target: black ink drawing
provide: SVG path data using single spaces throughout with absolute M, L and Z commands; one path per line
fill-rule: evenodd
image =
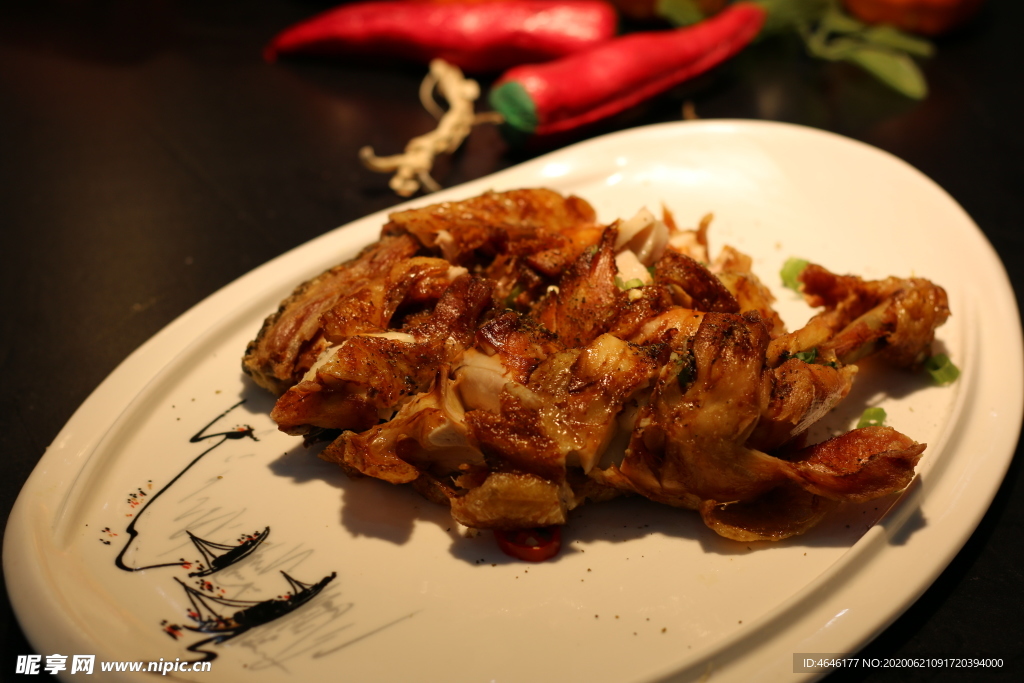
M 115 559 L 115 565 L 122 570 L 133 572 L 164 567 L 182 566 L 182 561 L 156 564 L 144 566 L 128 566 L 124 561 L 124 557 L 139 534 L 136 528 L 137 522 L 154 502 L 209 453 L 227 441 L 249 438 L 256 442 L 252 427 L 247 425 L 240 426 L 224 432 L 206 434 L 207 430 L 244 402 L 240 401 L 219 415 L 190 438 L 190 443 L 197 443 L 208 439 L 220 437 L 218 441 L 198 455 L 144 504 L 126 528 L 127 538 L 124 546 Z M 206 571 L 207 575 L 242 559 L 252 552 L 269 534 L 270 530 L 268 526 L 264 531 L 246 540 L 237 548 L 232 548 L 232 553 L 219 555 L 217 567 L 211 571 Z M 202 556 L 208 559 L 208 547 L 218 546 L 188 533 Z
M 266 538 L 269 534 L 271 528 L 267 527 L 262 531 L 248 536 L 235 545 L 213 543 L 198 537 L 186 530 L 186 532 L 193 544 L 202 556 L 205 564 L 199 564 L 196 571 L 188 573 L 189 577 L 210 575 L 239 561 L 253 552 Z
M 316 596 L 337 574 L 333 573 L 312 584 L 303 583 L 282 572 L 290 587 L 289 591 L 274 598 L 260 601 L 234 600 L 215 593 L 213 584 L 201 578 L 198 589 L 189 586 L 176 577 L 175 581 L 184 589 L 193 608 L 187 614 L 195 622 L 194 626 L 169 624 L 166 620 L 160 623 L 164 631 L 176 639 L 182 636 L 184 629 L 210 636 L 189 646 L 186 650 L 203 655 L 203 661 L 215 660 L 217 653 L 203 648 L 218 644 L 290 613 Z M 182 558 L 178 561 L 140 566 L 129 566 L 123 559 L 138 537 L 137 523 L 150 506 L 208 454 L 229 440 L 256 439 L 251 426 L 244 425 L 222 432 L 206 433 L 217 423 L 242 404 L 244 400 L 238 402 L 216 417 L 189 439 L 191 444 L 215 438 L 219 440 L 196 456 L 161 489 L 150 497 L 140 488 L 129 496 L 129 505 L 133 508 L 141 507 L 126 528 L 127 539 L 115 559 L 115 565 L 121 570 L 132 572 L 168 567 L 196 568 L 188 577 L 206 577 L 233 565 L 252 554 L 270 534 L 270 527 L 241 537 L 235 545 L 216 543 L 199 537 L 187 530 L 185 532 L 202 558 L 193 563 Z M 109 537 L 118 536 L 107 527 L 103 531 Z M 111 544 L 110 540 L 100 539 L 107 545 Z
M 290 586 L 291 591 L 271 599 L 259 601 L 237 600 L 206 593 L 184 584 L 180 579 L 174 578 L 185 591 L 192 605 L 188 615 L 195 622 L 195 626 L 176 626 L 168 627 L 179 632 L 182 628 L 211 636 L 188 646 L 188 651 L 204 655 L 204 661 L 216 658 L 216 653 L 202 648 L 220 643 L 243 634 L 251 629 L 273 621 L 290 613 L 313 598 L 337 576 L 334 572 L 313 585 L 298 581 L 282 571 L 282 575 Z

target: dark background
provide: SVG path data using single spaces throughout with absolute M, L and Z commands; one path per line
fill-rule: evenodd
M 5 519 L 31 469 L 81 402 L 135 348 L 201 299 L 263 262 L 332 228 L 399 202 L 382 176 L 363 169 L 356 152 L 367 143 L 383 154 L 399 152 L 407 140 L 434 127 L 416 99 L 424 68 L 303 60 L 267 65 L 260 49 L 279 30 L 335 3 L 294 0 L 200 1 L 65 0 L 0 5 L 0 281 L 4 309 L 0 319 L 0 455 L 0 514 Z M 726 67 L 613 122 L 619 128 L 681 118 L 682 102 L 690 100 L 701 118 L 748 118 L 787 121 L 834 131 L 893 152 L 931 177 L 958 201 L 980 226 L 1005 261 L 1019 300 L 1024 282 L 1021 266 L 1024 175 L 1024 134 L 1021 129 L 1024 2 L 992 0 L 970 26 L 937 41 L 938 54 L 923 64 L 932 90 L 923 103 L 902 98 L 850 66 L 811 61 L 795 41 L 777 40 L 754 45 Z M 863 651 L 863 656 L 1001 656 L 1007 665 L 1000 671 L 845 671 L 834 680 L 1021 680 L 1024 651 L 1024 496 L 1019 456 L 976 533 L 927 593 Z M 493 126 L 476 128 L 461 150 L 439 163 L 434 176 L 448 187 L 515 164 L 531 154 L 508 149 Z M 14 679 L 15 655 L 30 653 L 5 596 L 0 602 L 0 679 Z

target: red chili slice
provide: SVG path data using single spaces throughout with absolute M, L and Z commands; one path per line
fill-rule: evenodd
M 506 554 L 517 559 L 532 562 L 541 562 L 555 556 L 559 552 L 561 545 L 561 526 L 550 526 L 540 528 L 508 531 L 502 530 L 495 530 L 495 535 L 499 548 Z

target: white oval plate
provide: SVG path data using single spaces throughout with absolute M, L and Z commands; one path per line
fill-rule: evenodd
M 869 368 L 827 427 L 845 430 L 867 405 L 882 405 L 895 428 L 929 445 L 915 482 L 902 497 L 842 509 L 804 537 L 780 543 L 737 544 L 717 538 L 692 513 L 630 499 L 575 510 L 559 558 L 538 565 L 512 561 L 499 552 L 489 534 L 466 540 L 453 529 L 447 513 L 406 490 L 368 479 L 353 481 L 275 428 L 268 415 L 273 400 L 240 374 L 239 357 L 265 317 L 296 284 L 347 258 L 378 235 L 384 212 L 339 228 L 266 264 L 206 299 L 133 353 L 83 404 L 44 455 L 20 496 L 8 524 L 3 555 L 9 593 L 28 638 L 39 653 L 67 655 L 90 654 L 103 661 L 185 662 L 210 652 L 215 680 L 255 682 L 318 675 L 365 681 L 691 680 L 713 673 L 716 681 L 807 679 L 794 671 L 794 653 L 853 653 L 912 603 L 963 545 L 987 508 L 1013 455 L 1022 415 L 1022 346 L 1016 306 L 1002 264 L 973 222 L 947 194 L 907 164 L 870 146 L 811 129 L 765 122 L 709 121 L 670 124 L 632 130 L 589 141 L 410 204 L 473 196 L 487 189 L 546 186 L 585 197 L 606 221 L 665 204 L 685 227 L 713 211 L 712 248 L 729 243 L 755 257 L 755 271 L 772 287 L 791 330 L 811 315 L 798 296 L 778 286 L 778 268 L 791 254 L 874 279 L 891 274 L 928 277 L 948 289 L 953 315 L 936 340 L 964 372 L 952 387 L 934 387 L 921 377 Z M 196 576 L 203 558 L 185 530 L 207 541 L 234 548 L 245 536 L 270 530 L 245 558 L 213 574 Z M 207 606 L 246 622 L 219 633 L 188 614 Z M 210 680 L 210 673 L 177 673 L 179 680 Z

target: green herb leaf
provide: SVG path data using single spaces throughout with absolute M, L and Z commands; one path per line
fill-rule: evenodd
M 698 23 L 705 18 L 705 14 L 694 0 L 657 0 L 655 6 L 655 14 L 676 26 L 687 26 Z
M 915 99 L 923 99 L 927 93 L 927 84 L 921 71 L 914 61 L 907 55 L 882 48 L 863 44 L 845 52 L 842 59 L 857 65 L 897 91 L 906 96 Z
M 867 25 L 843 11 L 834 3 L 830 3 L 827 11 L 825 11 L 821 19 L 820 30 L 838 33 L 858 33 L 866 29 Z
M 844 59 L 861 45 L 860 41 L 845 37 L 827 39 L 827 32 L 817 31 L 807 39 L 807 47 L 810 54 L 815 57 L 831 61 L 840 61 Z
M 927 57 L 935 53 L 931 42 L 903 32 L 891 26 L 870 26 L 847 14 L 836 0 L 825 0 L 816 17 L 794 24 L 811 56 L 830 61 L 844 61 L 855 64 L 898 92 L 910 98 L 923 99 L 927 93 L 927 84 L 923 74 L 911 56 Z
M 515 308 L 515 300 L 521 295 L 524 290 L 519 284 L 516 284 L 507 296 L 504 303 L 506 308 Z
M 790 257 L 784 264 L 780 272 L 781 279 L 784 286 L 799 292 L 800 286 L 798 279 L 800 274 L 809 263 L 807 260 L 794 257 Z
M 935 47 L 931 42 L 904 32 L 890 25 L 880 25 L 866 28 L 860 36 L 867 42 L 880 47 L 901 51 L 914 56 L 923 57 L 931 57 L 935 51 Z
M 806 363 L 812 363 L 816 360 L 818 353 L 817 348 L 815 347 L 809 350 L 795 353 L 793 357 Z
M 871 426 L 884 426 L 887 418 L 886 412 L 883 408 L 877 407 L 874 407 L 865 409 L 861 417 L 856 426 L 858 429 Z
M 819 20 L 828 7 L 829 0 L 755 0 L 755 3 L 763 7 L 767 13 L 767 17 L 761 31 L 762 35 L 778 33 L 795 28 L 799 29 Z
M 959 377 L 960 373 L 959 369 L 949 358 L 946 354 L 936 354 L 925 361 L 924 367 L 938 385 L 946 385 L 951 383 Z

